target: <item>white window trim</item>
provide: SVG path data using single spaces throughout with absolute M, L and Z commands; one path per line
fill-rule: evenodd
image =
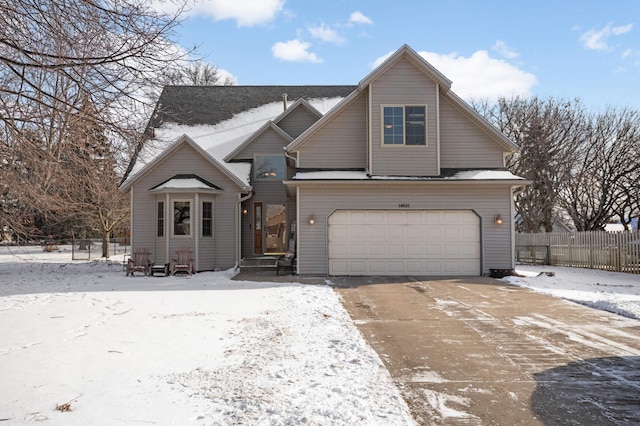
M 194 222 L 193 211 L 193 207 L 194 203 L 193 199 L 171 199 L 170 210 L 171 208 L 171 216 L 170 229 L 172 238 L 191 238 L 193 234 Z M 176 202 L 189 202 L 189 215 L 190 213 L 189 220 L 190 218 L 189 235 L 176 235 L 175 232 L 175 206 L 174 208 Z
M 215 215 L 214 213 L 215 207 L 215 203 L 213 199 L 204 199 L 200 201 L 200 213 L 199 217 L 200 223 L 200 238 L 213 238 L 215 234 L 214 225 L 214 219 Z M 203 235 L 204 227 L 204 218 L 203 211 L 204 203 L 211 203 L 211 235 L 205 236 Z
M 428 108 L 427 104 L 413 103 L 407 104 L 380 104 L 380 146 L 386 148 L 399 148 L 399 147 L 411 149 L 421 149 L 429 146 L 428 129 Z M 406 111 L 406 107 L 424 107 L 425 111 L 425 145 L 406 145 L 406 127 L 405 125 L 406 121 L 405 115 Z M 403 107 L 403 144 L 384 144 L 384 107 Z

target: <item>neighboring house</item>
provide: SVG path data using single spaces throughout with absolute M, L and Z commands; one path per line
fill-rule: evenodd
M 167 134 L 186 133 L 142 167 L 138 163 L 121 188 L 131 192 L 132 225 L 132 246 L 154 249 L 155 263 L 163 263 L 178 246 L 189 245 L 196 253 L 196 269 L 231 268 L 243 258 L 281 253 L 294 246 L 297 253 L 297 266 L 299 274 L 342 275 L 487 275 L 491 269 L 511 269 L 514 265 L 513 191 L 529 183 L 506 170 L 504 158 L 518 148 L 450 90 L 451 82 L 409 47 L 404 46 L 355 86 L 310 86 L 316 92 L 305 95 L 303 87 L 280 87 L 294 102 L 283 111 L 261 121 L 244 118 L 236 120 L 236 125 L 224 125 L 225 120 L 208 122 L 214 127 L 202 128 L 202 122 L 184 120 L 183 124 L 168 113 L 151 121 Z M 211 103 L 195 100 L 198 88 L 189 88 L 195 93 L 193 101 L 181 106 L 181 111 L 196 111 L 203 116 L 228 106 L 222 99 L 211 99 Z M 256 126 L 250 135 L 228 135 L 250 121 Z M 318 107 L 337 97 L 343 98 L 322 115 Z M 257 91 L 261 88 L 230 87 L 222 90 Z M 333 93 L 321 93 L 324 87 Z

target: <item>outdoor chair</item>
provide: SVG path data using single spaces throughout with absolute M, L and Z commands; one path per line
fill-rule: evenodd
M 192 251 L 189 247 L 181 247 L 176 251 L 175 256 L 171 260 L 171 275 L 174 275 L 178 272 L 185 272 L 190 275 L 195 273 Z
M 140 249 L 135 249 L 132 255 L 127 262 L 126 276 L 132 275 L 133 277 L 134 272 L 143 272 L 146 276 L 150 275 L 151 267 L 154 265 L 151 261 L 151 253 L 148 249 L 144 248 L 138 248 Z
M 276 262 L 276 275 L 279 275 L 281 269 L 290 269 L 292 275 L 295 275 L 294 270 L 294 266 L 296 255 L 296 251 L 288 251 L 286 254 L 279 257 Z

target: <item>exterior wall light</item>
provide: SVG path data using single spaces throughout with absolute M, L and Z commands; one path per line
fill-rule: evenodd
M 314 225 L 315 221 L 315 218 L 313 214 L 309 216 L 309 225 Z
M 242 212 L 243 215 L 247 215 L 248 211 L 247 209 L 243 209 Z
M 495 224 L 500 225 L 504 222 L 503 221 L 502 218 L 500 214 L 498 214 L 495 218 Z

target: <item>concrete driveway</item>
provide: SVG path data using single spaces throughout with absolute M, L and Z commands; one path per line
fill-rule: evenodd
M 382 359 L 409 405 L 418 424 L 485 425 L 567 425 L 640 424 L 640 322 L 539 294 L 489 278 L 435 279 L 332 278 L 347 310 L 363 334 Z

